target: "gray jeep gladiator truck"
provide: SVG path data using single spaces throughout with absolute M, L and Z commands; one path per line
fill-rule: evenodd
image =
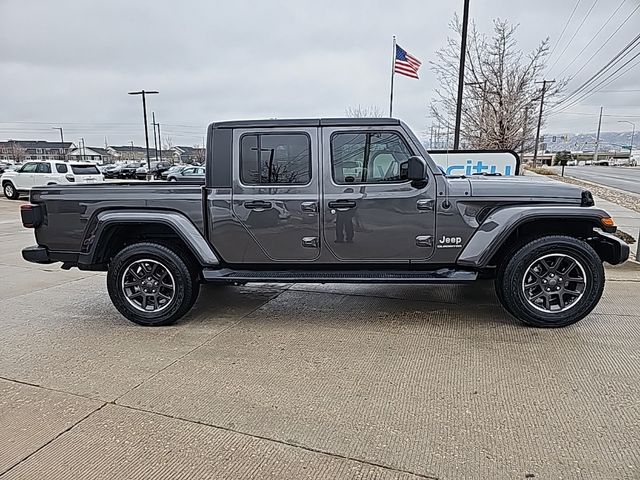
M 185 315 L 196 301 L 201 283 L 242 284 L 249 282 L 390 283 L 444 284 L 472 282 L 480 278 L 494 278 L 496 294 L 506 310 L 522 322 L 539 327 L 562 327 L 582 319 L 598 304 L 605 282 L 603 263 L 618 264 L 628 259 L 629 247 L 613 234 L 617 228 L 606 212 L 595 207 L 591 193 L 571 185 L 487 175 L 446 177 L 410 129 L 398 119 L 316 119 L 213 122 L 208 128 L 205 187 L 167 183 L 111 183 L 92 185 L 54 185 L 32 189 L 29 204 L 21 206 L 22 224 L 35 230 L 37 245 L 22 250 L 25 260 L 38 263 L 62 262 L 62 269 L 107 270 L 107 289 L 116 308 L 128 319 L 141 325 L 167 325 Z

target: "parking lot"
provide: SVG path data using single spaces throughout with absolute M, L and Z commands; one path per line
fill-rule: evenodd
M 142 328 L 123 319 L 109 303 L 103 273 L 60 270 L 57 265 L 39 266 L 22 261 L 19 249 L 33 243 L 33 232 L 22 228 L 17 213 L 19 202 L 0 199 L 1 332 L 0 339 L 0 479 L 135 478 L 371 478 L 382 479 L 539 478 L 640 478 L 640 329 L 639 270 L 633 264 L 607 269 L 608 281 L 604 297 L 594 313 L 576 325 L 555 331 L 522 327 L 499 307 L 490 283 L 451 287 L 360 285 L 251 285 L 243 287 L 204 286 L 194 310 L 174 327 Z

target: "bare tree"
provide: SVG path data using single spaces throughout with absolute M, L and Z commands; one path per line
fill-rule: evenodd
M 519 149 L 524 138 L 526 147 L 532 145 L 541 93 L 541 86 L 535 82 L 542 79 L 549 50 L 548 38 L 544 40 L 531 52 L 524 54 L 517 46 L 516 34 L 518 26 L 496 18 L 490 38 L 478 32 L 474 23 L 469 30 L 467 45 L 461 124 L 461 143 L 466 148 L 489 149 Z M 461 25 L 457 14 L 449 25 L 455 36 L 447 37 L 447 45 L 436 52 L 436 60 L 429 63 L 440 85 L 435 90 L 435 98 L 431 101 L 430 112 L 438 131 L 454 131 L 457 96 Z M 567 83 L 559 79 L 547 89 L 545 95 L 545 105 L 552 106 L 556 97 Z
M 359 104 L 356 106 L 350 106 L 345 109 L 345 116 L 352 118 L 379 118 L 383 117 L 383 114 L 379 107 L 375 105 L 365 106 Z
M 22 163 L 26 159 L 27 153 L 27 149 L 16 143 L 16 142 L 9 139 L 10 145 L 0 151 L 0 153 L 10 155 L 11 160 L 16 163 Z
M 194 150 L 194 158 L 195 162 L 200 164 L 204 164 L 205 158 L 205 150 L 201 145 L 197 144 L 193 146 Z

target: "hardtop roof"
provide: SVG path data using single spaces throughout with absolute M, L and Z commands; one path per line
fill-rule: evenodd
M 210 128 L 246 128 L 269 127 L 309 127 L 332 126 L 385 126 L 400 125 L 400 120 L 392 118 L 318 118 L 316 119 L 273 119 L 251 120 L 239 120 L 215 122 L 210 125 Z

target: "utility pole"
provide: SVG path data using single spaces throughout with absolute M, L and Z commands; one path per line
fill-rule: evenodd
M 66 151 L 64 145 L 63 127 L 52 127 L 52 129 L 54 129 L 59 130 L 61 139 L 61 144 L 62 142 L 61 148 L 63 155 L 63 161 L 66 161 Z
M 544 100 L 546 89 L 547 84 L 555 83 L 555 80 L 546 80 L 546 79 L 541 82 L 535 82 L 538 83 L 542 83 L 542 90 L 540 108 L 536 136 L 534 148 L 533 166 L 535 169 L 537 162 L 538 146 L 543 112 Z
M 522 137 L 521 152 L 520 159 L 522 163 L 524 160 L 524 154 L 526 138 L 526 134 L 528 122 L 528 115 L 529 107 L 528 104 L 525 108 L 524 119 Z
M 457 98 L 456 115 L 454 135 L 454 144 L 453 149 L 458 151 L 459 145 L 460 132 L 461 124 L 462 100 L 464 85 L 464 76 L 466 53 L 467 35 L 469 15 L 469 0 L 464 0 L 463 21 L 462 27 L 460 57 L 458 87 Z
M 156 123 L 157 127 L 158 137 L 158 143 L 160 150 L 160 161 L 162 161 L 163 160 L 162 155 L 161 132 L 161 128 L 160 123 Z
M 146 94 L 158 94 L 158 91 L 150 91 L 140 90 L 142 91 L 131 92 L 127 92 L 131 95 L 142 95 L 144 125 L 145 135 L 146 152 L 148 172 L 151 170 L 150 159 L 149 147 L 148 132 L 148 128 L 146 108 Z M 148 181 L 150 179 L 150 175 L 148 173 L 147 177 Z
M 85 142 L 84 138 L 81 137 L 82 149 L 82 159 L 85 160 L 86 158 L 86 153 Z
M 594 151 L 593 161 L 592 162 L 592 166 L 596 165 L 599 147 L 599 141 L 601 129 L 602 116 L 603 112 L 603 108 L 601 105 L 600 110 L 598 125 L 596 140 Z
M 157 161 L 158 159 L 158 148 L 156 134 L 155 112 L 152 112 L 152 117 L 153 133 L 155 152 L 155 157 Z
M 618 121 L 618 123 L 627 123 L 631 125 L 632 125 L 632 131 L 629 149 L 629 157 L 631 160 L 631 156 L 633 151 L 633 145 L 635 133 L 635 124 L 634 122 L 626 121 Z

